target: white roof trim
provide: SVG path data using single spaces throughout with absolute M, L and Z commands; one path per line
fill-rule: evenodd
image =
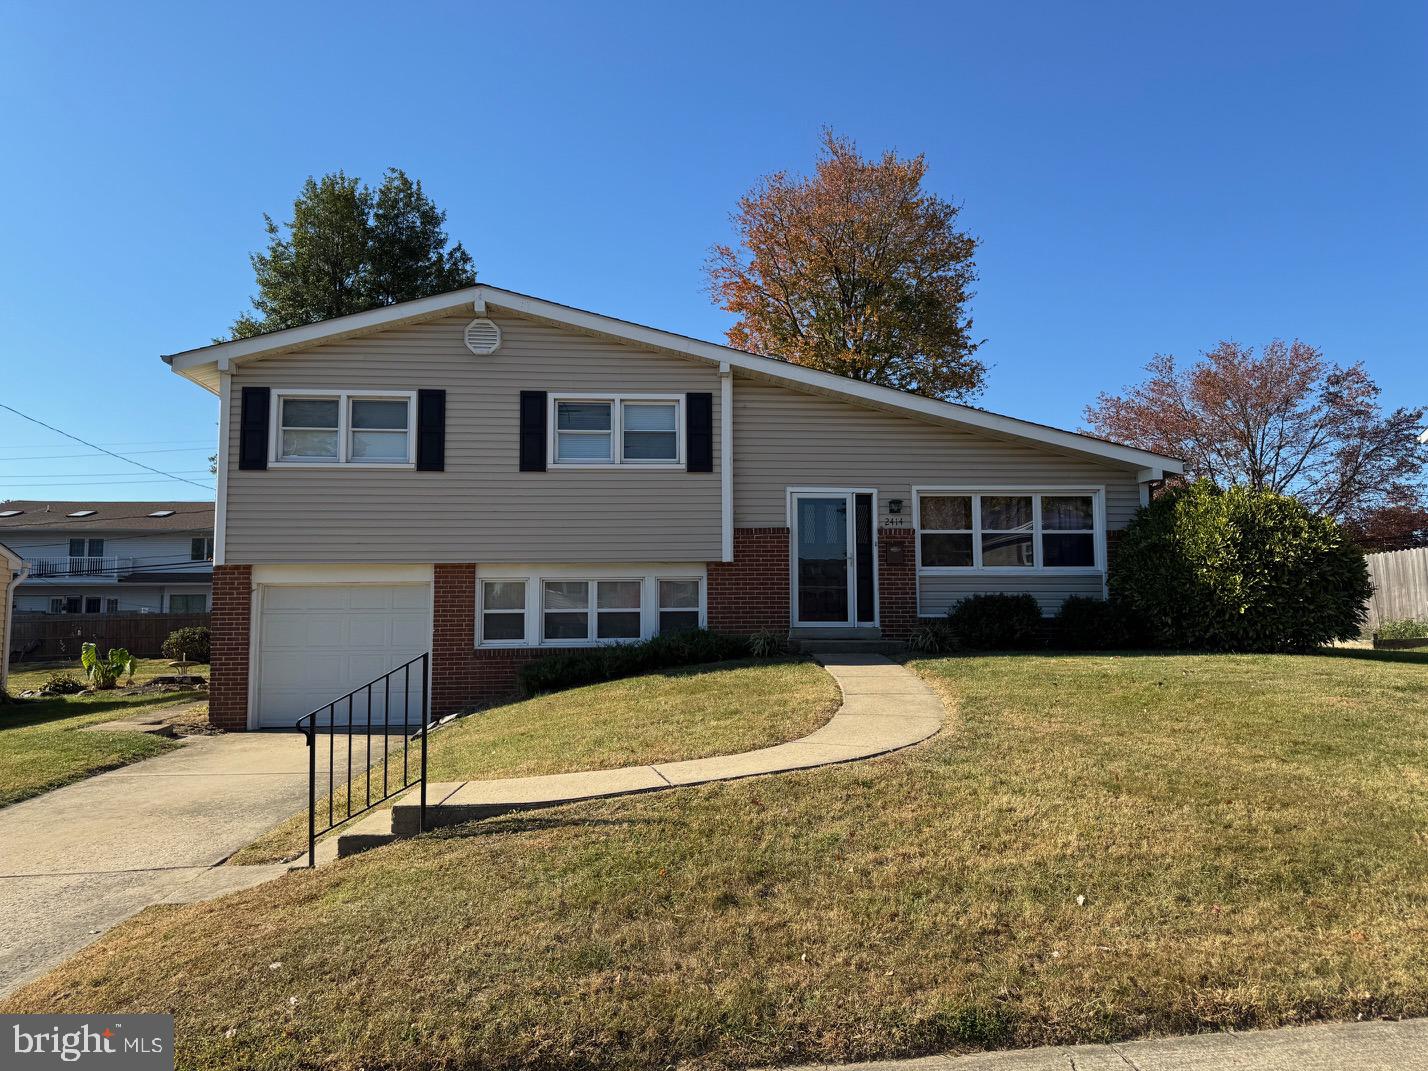
M 833 374 L 478 283 L 473 287 L 298 327 L 168 355 L 162 358 L 178 373 L 216 394 L 219 371 L 228 371 L 232 364 L 437 316 L 466 307 L 483 313 L 495 308 L 544 319 L 579 329 L 748 371 L 819 391 L 856 399 L 879 407 L 973 428 L 997 435 L 1027 440 L 1136 468 L 1140 479 L 1161 479 L 1166 473 L 1181 474 L 1184 465 L 1178 459 L 1023 420 L 853 380 Z

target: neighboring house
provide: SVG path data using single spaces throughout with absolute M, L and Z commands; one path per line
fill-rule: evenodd
M 8 674 L 12 615 L 11 606 L 13 589 L 24 578 L 27 566 L 21 556 L 0 542 L 0 692 L 4 691 Z
M 722 631 L 899 638 L 972 592 L 1031 592 L 1050 613 L 1070 594 L 1103 596 L 1111 538 L 1179 461 L 1150 452 L 865 383 L 479 284 L 461 291 L 168 356 L 172 369 L 221 398 L 211 716 L 223 728 L 281 726 L 429 650 L 433 707 L 438 714 L 508 694 L 520 663 L 552 651 L 625 641 L 699 624 Z
M 209 502 L 54 502 L 17 500 L 0 502 L 0 537 L 27 562 L 29 575 L 14 591 L 14 609 L 20 613 L 72 614 L 151 613 L 197 613 L 209 610 L 212 570 L 214 505 Z

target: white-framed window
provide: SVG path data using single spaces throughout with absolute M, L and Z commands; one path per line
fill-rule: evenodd
M 637 641 L 659 634 L 699 628 L 705 621 L 704 576 L 700 565 L 677 566 L 531 566 L 495 567 L 478 575 L 477 642 L 481 647 L 590 646 Z
M 206 594 L 200 593 L 190 593 L 188 594 L 171 594 L 169 598 L 169 612 L 174 613 L 201 613 L 207 610 Z
M 997 489 L 924 488 L 915 490 L 919 569 L 924 572 L 949 574 L 976 570 L 994 572 L 1068 571 L 1097 572 L 1102 568 L 1104 529 L 1100 489 L 1029 490 L 1017 488 Z
M 102 598 L 98 596 L 86 596 L 84 600 L 83 612 L 87 614 L 97 614 L 102 612 Z
M 594 396 L 588 395 L 552 395 L 550 401 L 550 456 L 554 465 L 579 467 L 616 465 L 676 467 L 683 465 L 682 397 L 649 395 Z
M 276 465 L 410 466 L 414 463 L 415 391 L 323 391 L 281 390 L 273 393 L 271 462 Z
M 702 588 L 700 578 L 690 578 L 661 578 L 657 579 L 658 633 L 664 634 L 694 630 L 701 625 L 701 598 Z
M 210 561 L 213 557 L 214 537 L 208 537 L 193 537 L 191 540 L 190 561 Z
M 522 645 L 526 643 L 527 597 L 528 581 L 524 578 L 482 580 L 480 599 L 480 642 L 485 645 L 505 644 Z
M 542 640 L 548 643 L 558 641 L 590 641 L 637 640 L 643 636 L 642 607 L 642 581 L 637 578 L 613 578 L 599 580 L 549 579 L 542 582 Z
M 105 612 L 110 613 L 118 613 L 120 605 L 118 598 L 107 598 L 105 605 Z

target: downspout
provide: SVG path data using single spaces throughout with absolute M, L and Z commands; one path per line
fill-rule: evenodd
M 215 505 L 213 562 L 215 566 L 224 564 L 225 554 L 226 509 L 231 398 L 231 372 L 225 367 L 220 366 L 220 404 Z
M 10 649 L 11 631 L 14 616 L 13 595 L 14 591 L 29 574 L 29 563 L 21 559 L 19 568 L 15 570 L 7 569 L 8 578 L 3 593 L 5 615 L 4 620 L 4 628 L 0 632 L 0 641 L 4 642 L 0 649 L 0 691 L 4 691 L 8 678 L 8 662 Z
M 733 429 L 732 370 L 729 362 L 721 362 L 719 366 L 720 386 L 720 464 L 721 486 L 721 531 L 722 561 L 728 563 L 734 561 L 733 476 Z

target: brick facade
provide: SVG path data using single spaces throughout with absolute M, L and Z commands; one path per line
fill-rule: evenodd
M 715 631 L 746 634 L 762 630 L 785 632 L 790 626 L 789 530 L 784 527 L 738 528 L 734 530 L 734 562 L 708 562 L 706 605 L 708 627 Z
M 243 731 L 247 726 L 252 587 L 252 567 L 248 565 L 219 565 L 214 567 L 212 580 L 211 657 L 209 699 L 209 721 L 216 728 L 229 731 Z
M 492 702 L 513 694 L 517 687 L 516 674 L 522 664 L 557 653 L 562 649 L 546 647 L 535 649 L 476 649 L 476 564 L 436 564 L 433 578 L 432 715 L 440 716 Z
M 888 639 L 905 640 L 917 624 L 917 592 L 915 534 L 912 529 L 894 529 L 880 528 L 878 532 L 878 580 L 880 625 L 883 636 Z
M 518 671 L 523 664 L 560 651 L 552 648 L 516 649 L 476 647 L 476 563 L 436 564 L 433 568 L 432 711 L 437 717 L 503 699 L 516 692 Z M 789 536 L 788 528 L 747 528 L 735 530 L 735 561 L 708 563 L 706 599 L 708 627 L 717 631 L 742 635 L 765 629 L 783 634 L 790 626 Z M 226 564 L 213 569 L 213 632 L 210 719 L 217 729 L 244 730 L 247 723 L 252 587 L 252 566 Z M 879 609 L 883 635 L 893 639 L 904 639 L 916 623 L 916 586 L 913 532 L 883 528 L 879 532 Z

